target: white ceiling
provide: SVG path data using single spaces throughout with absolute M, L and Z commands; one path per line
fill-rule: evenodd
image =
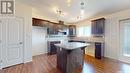
M 130 0 L 72 0 L 71 6 L 69 8 L 67 5 L 67 0 L 18 0 L 20 1 L 29 4 L 27 5 L 31 5 L 34 8 L 38 10 L 42 13 L 47 17 L 54 20 L 61 20 L 67 22 L 65 23 L 70 23 L 77 22 L 82 20 L 87 19 L 94 16 L 109 14 L 115 12 L 126 9 L 129 9 L 130 7 Z M 81 1 L 84 2 L 85 2 L 85 13 L 83 18 L 79 20 L 74 19 L 78 16 L 80 16 L 80 12 L 81 8 L 80 5 Z M 67 14 L 64 16 L 60 16 L 55 13 L 53 9 L 55 7 L 56 7 L 60 9 L 61 10 Z

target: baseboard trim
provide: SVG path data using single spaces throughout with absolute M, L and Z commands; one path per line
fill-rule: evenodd
M 31 60 L 27 60 L 29 61 L 24 61 L 24 63 L 29 63 L 33 61 Z
M 32 57 L 43 55 L 48 55 L 48 53 L 44 53 L 44 54 L 35 55 Z
M 130 64 L 129 62 L 120 60 L 121 59 L 116 59 L 108 57 L 103 57 L 109 59 L 110 59 L 117 62 L 123 63 Z
M 23 63 L 28 63 L 33 61 L 32 58 L 31 56 L 31 58 L 25 59 Z

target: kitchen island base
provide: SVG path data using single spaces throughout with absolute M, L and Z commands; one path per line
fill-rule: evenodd
M 85 51 L 85 47 L 82 47 L 82 48 L 70 50 L 65 50 L 67 49 L 61 48 L 57 49 L 57 68 L 61 70 L 62 72 L 63 73 L 74 73 L 74 71 L 78 68 L 82 68 L 82 67 L 84 63 L 84 57 Z

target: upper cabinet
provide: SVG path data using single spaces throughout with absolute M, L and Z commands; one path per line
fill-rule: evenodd
M 46 20 L 34 18 L 32 20 L 33 24 L 33 26 L 36 26 L 47 27 L 47 31 L 48 35 L 57 35 L 58 34 L 67 35 L 67 29 L 68 29 L 66 24 L 65 26 L 63 21 L 59 21 L 59 23 L 51 22 Z
M 32 25 L 35 26 L 47 27 L 47 26 L 49 23 L 49 21 L 40 19 L 34 18 L 32 20 Z
M 69 36 L 76 36 L 76 25 L 70 25 L 68 26 L 69 30 Z
M 48 27 L 47 28 L 47 34 L 54 34 L 52 35 L 57 34 L 56 30 L 55 29 L 55 25 L 53 23 L 49 23 Z
M 92 35 L 95 36 L 104 36 L 105 26 L 105 18 L 99 18 L 101 19 L 93 20 L 92 23 Z

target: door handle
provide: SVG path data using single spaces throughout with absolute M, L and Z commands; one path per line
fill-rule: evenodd
M 22 42 L 18 43 L 21 45 L 24 43 Z

